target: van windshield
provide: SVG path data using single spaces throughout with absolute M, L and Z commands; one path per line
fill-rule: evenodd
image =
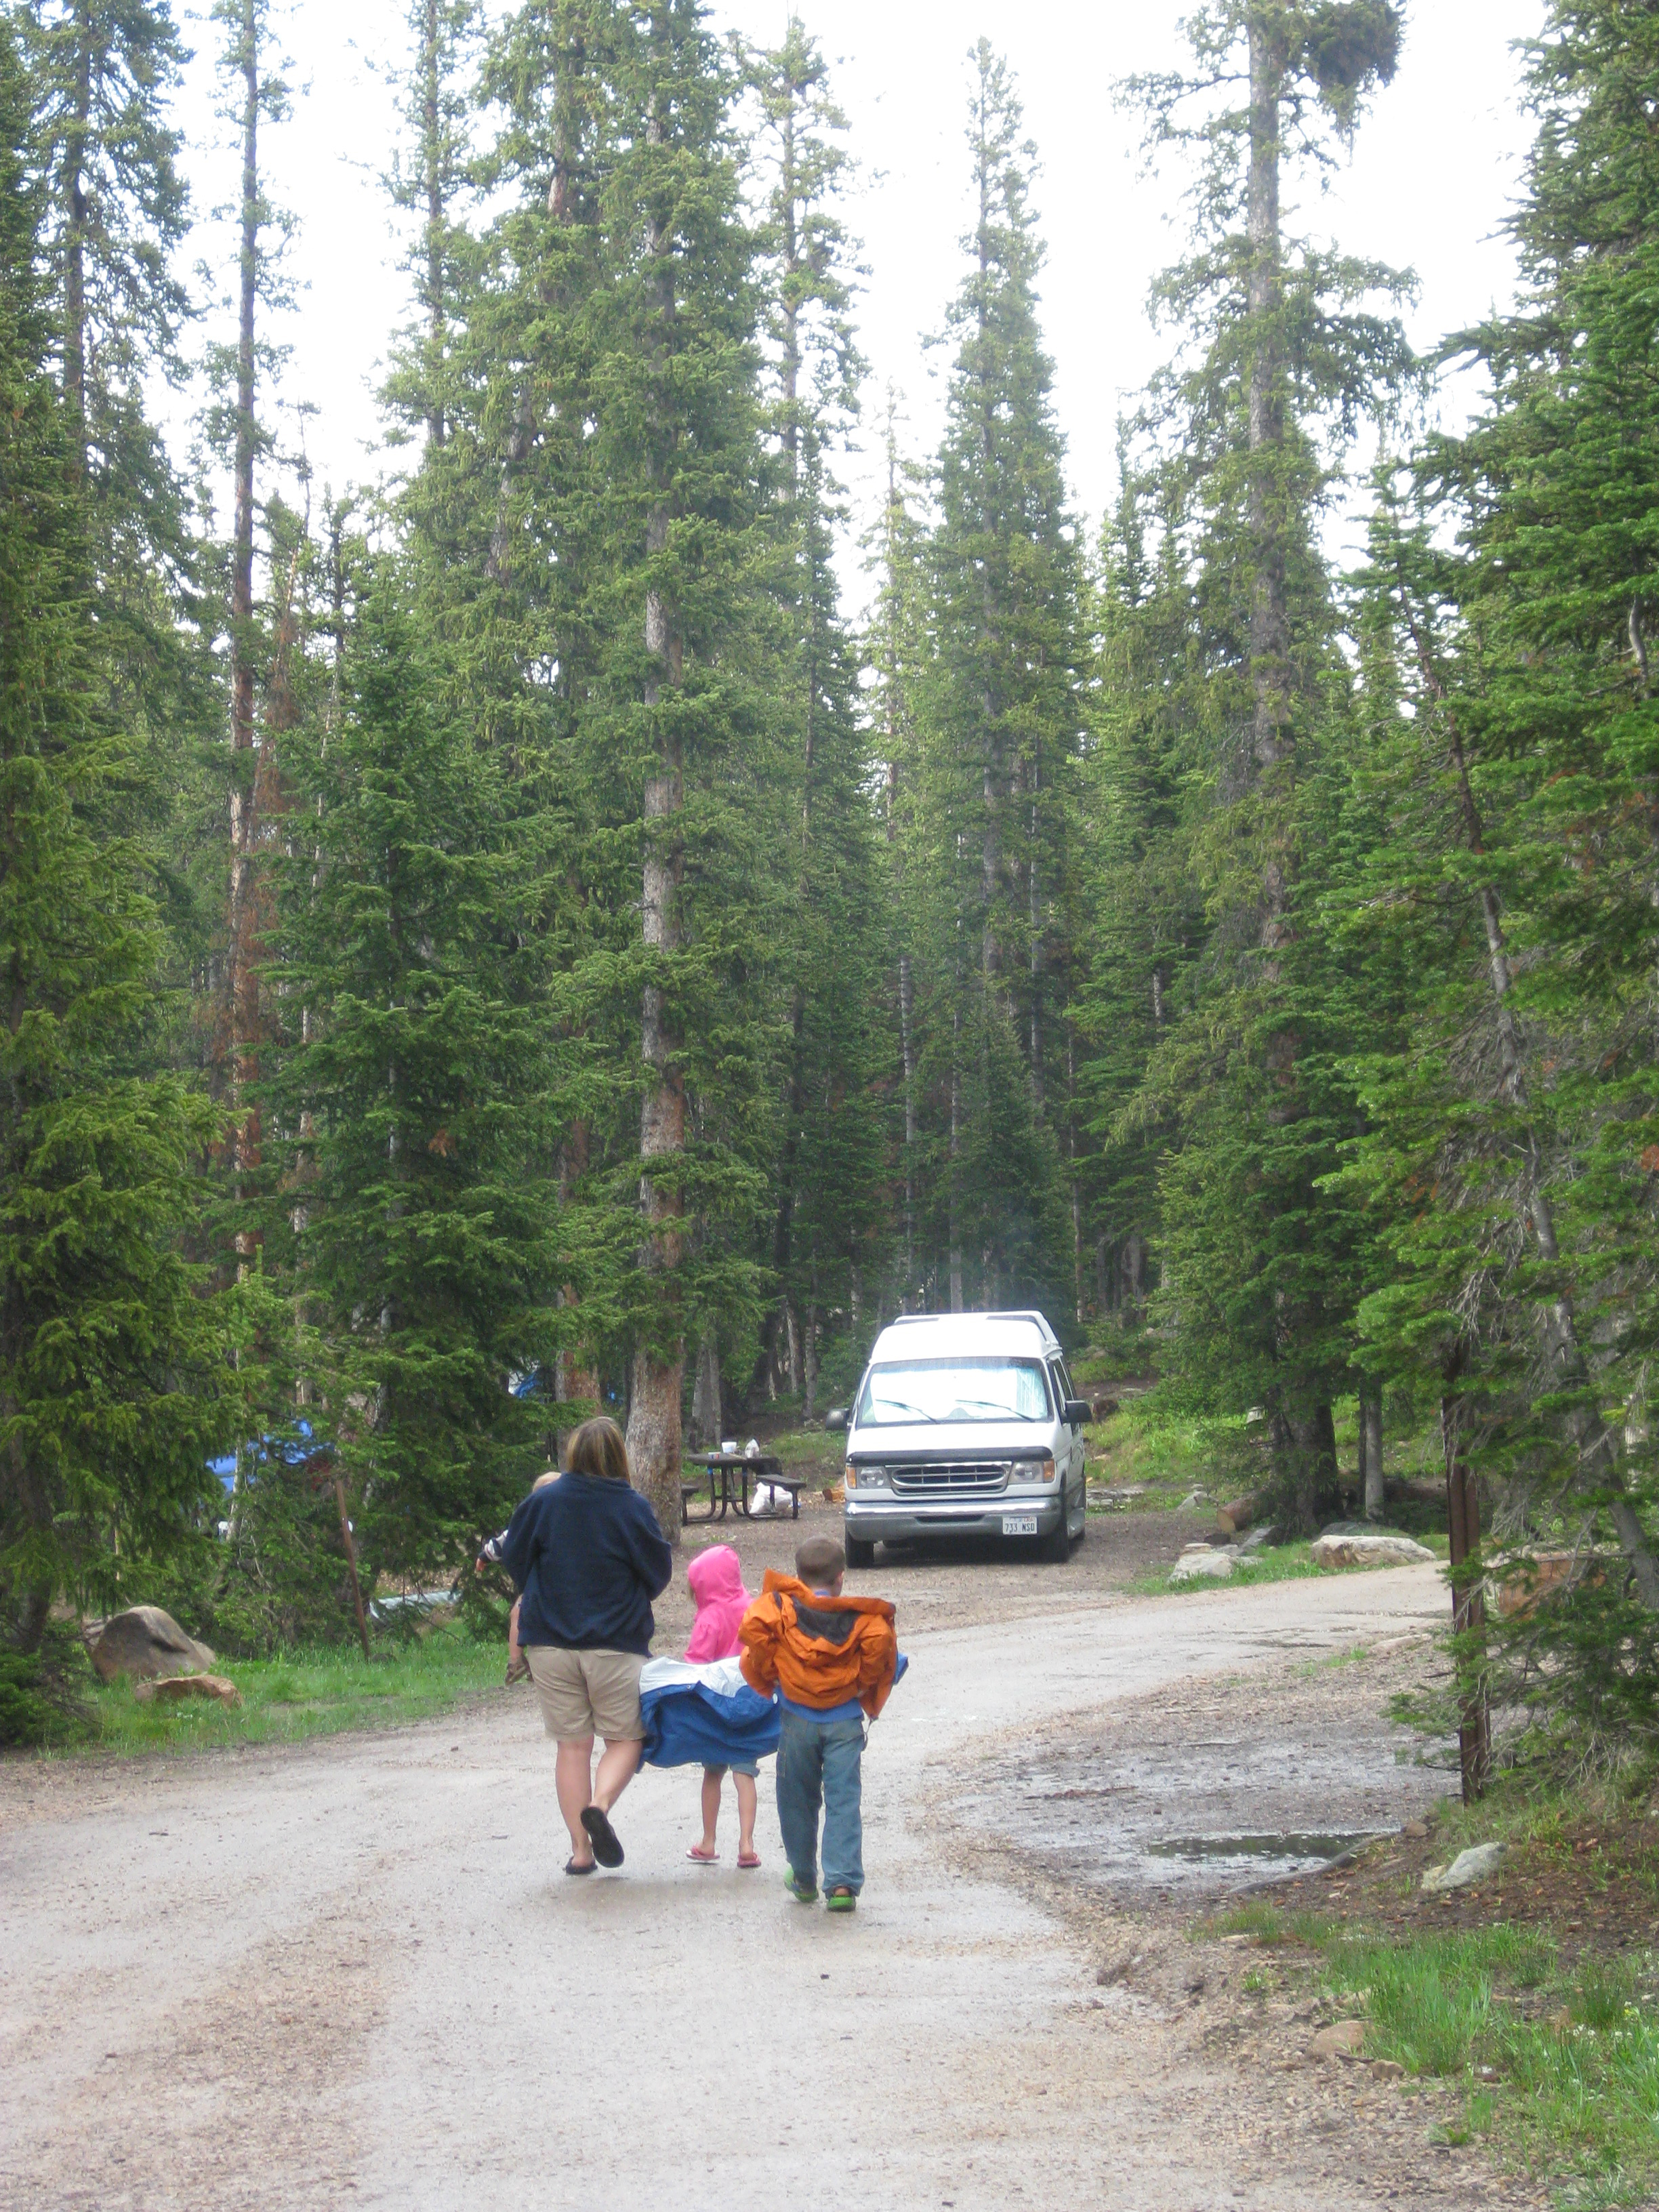
M 959 1357 L 873 1366 L 866 1378 L 855 1415 L 856 1426 L 899 1425 L 920 1422 L 940 1424 L 1008 1420 L 1041 1421 L 1050 1418 L 1050 1405 L 1042 1363 L 1000 1356 L 969 1358 Z

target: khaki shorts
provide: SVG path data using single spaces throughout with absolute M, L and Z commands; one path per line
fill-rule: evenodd
M 555 1646 L 528 1646 L 526 1654 L 542 1711 L 546 1735 L 562 1741 L 579 1741 L 597 1735 L 609 1741 L 643 1741 L 644 1734 L 639 1692 L 640 1678 L 645 1662 L 642 1655 L 605 1650 L 577 1650 Z

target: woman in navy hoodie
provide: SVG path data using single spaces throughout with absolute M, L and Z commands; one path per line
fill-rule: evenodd
M 671 1580 L 673 1557 L 648 1501 L 631 1486 L 625 1443 L 615 1423 L 603 1416 L 582 1425 L 569 1440 L 563 1475 L 522 1500 L 500 1545 L 500 1559 L 520 1591 L 520 1636 L 541 1704 L 546 1733 L 557 1740 L 556 1785 L 560 1808 L 573 1843 L 565 1873 L 576 1876 L 622 1865 L 624 1855 L 608 1814 L 639 1765 L 643 1738 L 638 1681 L 655 1626 L 650 1602 Z M 592 1761 L 596 1735 L 605 1745 L 595 1773 Z

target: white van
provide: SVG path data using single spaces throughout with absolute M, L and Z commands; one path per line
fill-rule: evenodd
M 1030 1540 L 1044 1558 L 1063 1559 L 1085 1529 L 1086 1495 L 1082 1429 L 1091 1409 L 1075 1396 L 1054 1333 L 1039 1312 L 902 1316 L 881 1333 L 848 1414 L 843 1540 L 849 1565 L 869 1565 L 878 1540 L 911 1542 L 945 1534 Z

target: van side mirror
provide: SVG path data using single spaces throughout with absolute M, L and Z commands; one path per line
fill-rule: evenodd
M 843 1407 L 830 1408 L 824 1414 L 823 1426 L 827 1432 L 846 1431 L 849 1425 L 849 1408 Z
M 1074 1428 L 1079 1428 L 1090 1422 L 1092 1417 L 1092 1408 L 1089 1401 L 1076 1398 L 1065 1400 L 1061 1419 L 1065 1424 Z

